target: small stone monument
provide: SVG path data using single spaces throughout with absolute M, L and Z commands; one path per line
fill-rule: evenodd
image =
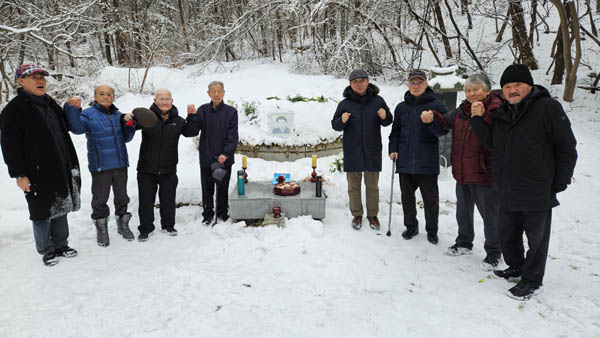
M 439 100 L 443 102 L 449 112 L 457 108 L 457 92 L 464 90 L 464 82 L 466 81 L 457 75 L 458 66 L 451 66 L 449 67 L 432 67 L 430 70 L 430 79 L 428 82 Z M 450 156 L 452 135 L 449 133 L 444 136 L 439 138 L 440 164 L 450 167 Z

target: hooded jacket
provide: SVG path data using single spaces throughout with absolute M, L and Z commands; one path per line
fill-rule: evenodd
M 577 157 L 576 140 L 571 129 L 570 121 L 559 102 L 552 98 L 544 87 L 535 84 L 530 93 L 516 106 L 506 102 L 494 112 L 492 126 L 487 125 L 480 116 L 469 119 L 473 129 L 482 143 L 493 148 L 493 188 L 500 208 L 509 211 L 543 211 L 558 205 L 556 193 L 564 190 L 571 181 Z
M 343 93 L 344 99 L 338 105 L 335 113 L 331 122 L 332 128 L 337 131 L 343 131 L 344 172 L 381 171 L 382 163 L 382 154 L 381 127 L 390 125 L 392 122 L 392 116 L 388 107 L 383 98 L 379 96 L 379 88 L 373 84 L 369 82 L 365 96 L 361 96 L 354 92 L 350 86 L 346 87 Z M 352 114 L 346 123 L 342 123 L 341 115 L 346 112 Z M 382 107 L 386 112 L 386 116 L 383 120 L 378 116 L 377 111 Z
M 432 89 L 428 87 L 418 100 L 408 91 L 405 94 L 405 100 L 397 105 L 394 114 L 394 121 L 391 132 L 389 136 L 389 153 L 398 152 L 398 157 L 396 164 L 396 172 L 410 174 L 439 174 L 439 143 L 438 136 L 442 135 L 446 133 L 441 127 L 438 119 L 434 119 L 433 123 L 425 124 L 421 121 L 421 112 L 428 110 L 432 110 L 441 114 L 446 114 L 446 108 L 442 102 L 437 99 Z

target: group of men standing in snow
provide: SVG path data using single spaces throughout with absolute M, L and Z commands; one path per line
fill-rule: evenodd
M 515 64 L 506 68 L 500 79 L 503 96 L 491 91 L 491 83 L 485 75 L 475 74 L 466 79 L 466 98 L 457 109 L 448 112 L 428 85 L 426 72 L 412 69 L 407 79 L 409 88 L 393 115 L 365 70 L 354 70 L 331 122 L 333 129 L 343 132 L 344 168 L 347 178 L 352 228 L 361 230 L 364 213 L 361 198 L 362 178 L 365 182 L 367 219 L 371 228 L 380 230 L 378 181 L 382 165 L 381 127 L 392 124 L 388 153 L 399 176 L 405 229 L 401 235 L 408 240 L 419 234 L 415 196 L 418 187 L 423 197 L 427 239 L 432 244 L 438 244 L 439 193 L 438 189 L 439 163 L 438 138 L 452 129 L 452 171 L 456 181 L 458 235 L 455 244 L 446 249 L 449 255 L 456 256 L 472 253 L 474 235 L 473 214 L 476 205 L 484 221 L 486 256 L 482 264 L 485 269 L 497 269 L 503 255 L 508 269 L 493 271 L 499 277 L 521 279 L 508 293 L 512 298 L 529 299 L 542 284 L 549 242 L 552 208 L 558 205 L 556 195 L 570 183 L 577 157 L 575 139 L 568 119 L 561 106 L 543 86 L 534 85 L 530 70 L 524 65 Z M 56 265 L 59 256 L 74 257 L 78 252 L 68 246 L 67 213 L 79 209 L 81 180 L 79 164 L 69 132 L 87 135 L 88 166 L 92 176 L 92 219 L 96 229 L 98 245 L 109 246 L 107 201 L 112 187 L 118 233 L 128 240 L 134 240 L 129 224 L 127 185 L 128 158 L 125 143 L 132 139 L 136 129 L 142 129 L 142 141 L 137 169 L 139 196 L 139 241 L 145 241 L 155 228 L 153 207 L 157 192 L 160 200 L 161 229 L 175 236 L 175 193 L 178 181 L 176 171 L 179 137 L 201 136 L 199 145 L 204 224 L 210 224 L 215 216 L 213 197 L 217 185 L 216 218 L 228 220 L 228 186 L 238 139 L 237 111 L 223 102 L 224 84 L 215 80 L 207 86 L 211 102 L 198 107 L 187 105 L 187 118 L 180 117 L 169 90 L 158 89 L 151 108 L 159 121 L 152 127 L 140 128 L 132 114 L 123 114 L 113 105 L 115 90 L 105 85 L 95 87 L 93 106 L 82 110 L 80 99 L 69 98 L 63 109 L 46 93 L 46 71 L 35 65 L 27 64 L 17 67 L 16 76 L 21 88 L 0 114 L 1 147 L 10 176 L 16 178 L 18 187 L 24 191 L 33 225 L 36 247 L 46 265 Z M 529 250 L 524 256 L 523 231 L 527 235 Z
M 527 300 L 541 287 L 548 253 L 552 208 L 558 205 L 556 194 L 564 190 L 571 181 L 577 157 L 576 142 L 568 119 L 562 107 L 543 86 L 535 85 L 527 65 L 514 64 L 507 67 L 500 78 L 502 95 L 492 91 L 489 79 L 484 74 L 474 74 L 466 79 L 465 88 L 466 100 L 449 113 L 428 85 L 426 73 L 421 70 L 411 70 L 407 79 L 408 89 L 403 100 L 395 109 L 393 119 L 385 102 L 379 95 L 379 88 L 370 82 L 366 70 L 354 70 L 349 77 L 350 84 L 344 91 L 344 100 L 340 102 L 331 122 L 333 129 L 343 131 L 344 169 L 347 176 L 352 228 L 359 230 L 362 226 L 361 180 L 364 175 L 366 193 L 367 219 L 371 228 L 379 230 L 378 209 L 378 179 L 382 164 L 381 127 L 392 124 L 388 153 L 399 176 L 405 229 L 401 235 L 408 240 L 419 234 L 414 191 L 419 188 L 423 198 L 427 239 L 432 244 L 438 244 L 439 194 L 438 190 L 439 160 L 438 138 L 452 129 L 451 166 L 456 183 L 458 236 L 455 243 L 446 250 L 447 255 L 458 256 L 472 253 L 474 235 L 473 222 L 474 205 L 478 208 L 484 222 L 486 256 L 482 263 L 484 269 L 492 270 L 497 277 L 520 280 L 506 294 L 513 299 Z M 523 233 L 527 236 L 529 250 L 524 254 Z M 508 268 L 496 271 L 503 256 Z
M 87 135 L 88 168 L 92 177 L 92 221 L 96 229 L 98 246 L 109 246 L 108 219 L 111 212 L 107 204 L 112 187 L 118 233 L 130 242 L 136 237 L 128 226 L 132 215 L 128 212 L 127 171 L 129 163 L 126 145 L 133 137 L 137 129 L 142 129 L 142 139 L 137 169 L 139 200 L 139 241 L 146 241 L 154 229 L 154 202 L 158 191 L 160 203 L 161 229 L 169 235 L 178 235 L 175 226 L 175 196 L 178 179 L 176 173 L 178 158 L 178 144 L 180 136 L 191 137 L 201 133 L 199 146 L 203 204 L 203 224 L 210 224 L 215 216 L 213 198 L 216 184 L 217 188 L 216 216 L 223 220 L 228 220 L 228 185 L 238 140 L 237 110 L 223 102 L 224 84 L 218 81 L 209 83 L 207 92 L 212 101 L 195 109 L 195 105 L 188 105 L 186 120 L 179 116 L 170 92 L 165 88 L 157 91 L 149 113 L 156 116 L 156 123 L 149 127 L 141 128 L 133 114 L 122 114 L 114 104 L 114 89 L 106 85 L 97 86 L 94 91 L 94 100 L 90 107 L 82 110 L 80 98 L 70 97 L 62 109 L 46 92 L 46 71 L 34 64 L 23 64 L 16 69 L 16 78 L 21 87 L 0 114 L 0 143 L 10 176 L 16 178 L 18 187 L 24 191 L 33 225 L 35 243 L 45 265 L 52 266 L 58 262 L 58 257 L 74 257 L 78 251 L 68 246 L 68 230 L 67 214 L 80 208 L 81 175 L 78 160 L 69 132 Z

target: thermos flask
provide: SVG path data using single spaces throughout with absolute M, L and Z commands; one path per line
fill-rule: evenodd
M 315 196 L 317 197 L 321 197 L 322 195 L 322 178 L 321 176 L 317 176 L 316 178 L 315 191 Z
M 242 170 L 238 170 L 237 173 L 237 183 L 238 195 L 244 195 L 245 193 L 244 171 Z

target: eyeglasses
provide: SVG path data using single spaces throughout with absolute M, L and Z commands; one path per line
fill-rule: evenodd
M 408 84 L 412 86 L 420 86 L 424 84 L 426 82 L 422 81 L 409 81 L 409 83 Z

